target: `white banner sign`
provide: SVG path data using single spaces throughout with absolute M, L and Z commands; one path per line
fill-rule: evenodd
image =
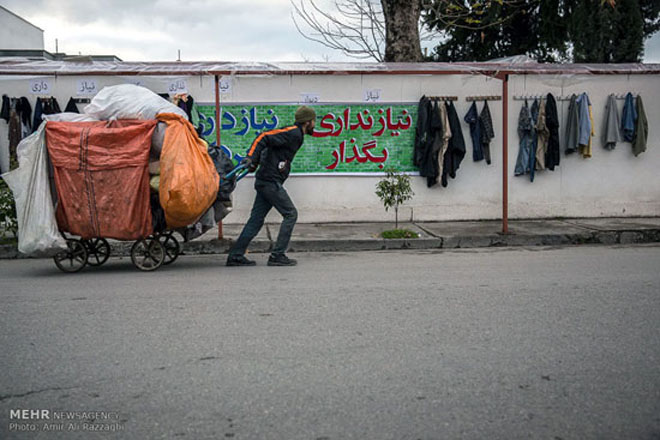
M 51 94 L 51 84 L 50 79 L 34 79 L 30 81 L 29 88 L 30 94 L 41 95 L 47 95 Z
M 187 81 L 184 79 L 178 79 L 170 82 L 168 86 L 168 92 L 171 97 L 177 94 L 188 94 L 187 87 Z
M 381 95 L 382 89 L 366 89 L 364 92 L 364 102 L 380 102 L 381 100 Z
M 232 92 L 232 83 L 231 79 L 227 78 L 221 78 L 219 81 L 219 89 L 220 93 L 224 93 L 227 94 Z
M 80 79 L 77 83 L 76 95 L 85 95 L 92 96 L 96 95 L 98 91 L 96 81 L 92 79 Z
M 304 103 L 311 103 L 311 104 L 320 102 L 320 98 L 319 94 L 311 93 L 305 93 L 301 94 L 301 102 Z

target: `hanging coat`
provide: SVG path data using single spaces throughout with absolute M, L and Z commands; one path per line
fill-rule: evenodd
M 485 101 L 481 112 L 479 116 L 480 127 L 481 135 L 481 141 L 482 149 L 486 163 L 490 165 L 491 161 L 490 142 L 495 136 L 493 128 L 492 120 L 490 112 L 487 101 Z
M 444 158 L 448 148 L 449 141 L 452 136 L 451 129 L 449 123 L 447 109 L 445 105 L 441 104 L 439 106 L 442 127 L 441 130 L 441 147 L 438 153 L 438 176 L 442 176 L 444 172 Z M 437 178 L 436 181 L 437 184 Z
M 414 165 L 419 168 L 421 168 L 421 164 L 426 154 L 430 127 L 429 126 L 430 116 L 431 110 L 430 101 L 426 96 L 422 96 L 418 105 L 418 113 L 414 149 Z
M 4 119 L 8 124 L 10 117 L 10 100 L 8 96 L 6 95 L 2 95 L 2 106 L 0 110 L 0 118 Z
M 535 173 L 537 166 L 536 157 L 538 145 L 538 134 L 536 126 L 538 120 L 539 108 L 539 101 L 535 98 L 530 110 L 531 113 L 533 130 L 532 137 L 532 148 L 530 160 L 530 181 L 533 182 L 534 181 Z
M 37 98 L 35 106 L 34 113 L 32 128 L 33 132 L 37 130 L 40 125 L 42 121 L 43 109 L 43 103 L 41 98 Z
M 546 170 L 546 161 L 548 141 L 550 133 L 546 123 L 546 108 L 545 101 L 542 97 L 538 109 L 536 128 L 537 135 L 536 160 L 536 170 Z
M 17 147 L 22 138 L 21 120 L 19 115 L 15 108 L 11 108 L 8 128 L 9 146 L 9 150 L 10 170 L 18 168 Z
M 635 129 L 635 134 L 632 143 L 633 154 L 637 156 L 645 151 L 646 149 L 648 134 L 648 122 L 643 105 L 641 96 L 638 96 L 636 100 L 636 109 L 637 117 Z
M 571 94 L 565 131 L 565 154 L 573 153 L 577 151 L 578 147 L 579 117 L 577 101 L 577 94 Z
M 545 167 L 551 170 L 560 165 L 559 129 L 559 121 L 555 97 L 549 92 L 547 95 L 545 122 L 549 132 Z
M 456 177 L 456 173 L 466 153 L 466 149 L 459 118 L 453 103 L 450 101 L 446 104 L 451 136 L 444 158 L 444 163 L 441 181 L 443 187 L 447 187 L 447 176 L 451 177 L 452 179 Z
M 621 141 L 621 136 L 619 128 L 620 122 L 616 102 L 616 97 L 612 94 L 608 97 L 606 105 L 604 126 L 602 138 L 603 147 L 608 150 L 612 150 L 616 147 L 616 143 Z
M 65 109 L 65 112 L 75 113 L 79 113 L 79 111 L 76 103 L 73 97 L 71 97 L 68 102 Z
M 587 93 L 583 93 L 577 98 L 576 103 L 578 107 L 579 119 L 579 125 L 578 144 L 580 152 L 585 158 L 591 157 L 591 138 L 593 134 L 593 128 L 591 110 L 591 103 Z
M 624 141 L 628 142 L 632 142 L 634 137 L 636 120 L 637 120 L 637 113 L 634 105 L 632 93 L 627 93 L 622 114 L 621 123 L 621 131 Z
M 473 149 L 473 161 L 480 161 L 484 159 L 481 143 L 481 129 L 479 121 L 479 116 L 476 104 L 474 101 L 464 118 L 464 121 L 470 125 L 470 134 L 472 139 Z
M 526 174 L 530 172 L 530 156 L 532 152 L 533 132 L 532 118 L 527 100 L 521 108 L 519 115 L 518 125 L 519 145 L 519 150 L 514 172 L 514 175 L 518 176 Z
M 431 145 L 427 150 L 427 155 L 424 161 L 423 167 L 427 181 L 427 187 L 430 187 L 437 183 L 439 174 L 438 157 L 443 145 L 442 130 L 443 132 L 442 115 L 437 102 L 434 102 L 430 123 L 431 131 L 430 135 Z

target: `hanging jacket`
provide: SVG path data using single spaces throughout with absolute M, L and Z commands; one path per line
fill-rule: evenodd
M 591 105 L 589 97 L 586 93 L 583 93 L 577 98 L 576 103 L 578 107 L 579 117 L 579 127 L 578 144 L 580 152 L 585 158 L 591 157 L 591 138 L 593 129 L 593 125 L 591 119 Z
M 34 132 L 37 130 L 40 125 L 42 121 L 43 109 L 43 105 L 42 100 L 41 98 L 37 98 L 34 111 L 34 115 L 33 119 L 32 130 Z
M 62 112 L 58 103 L 57 99 L 51 96 L 52 97 L 45 99 L 44 114 L 50 115 L 51 114 L 61 113 Z
M 632 95 L 629 91 L 626 96 L 621 120 L 621 131 L 624 141 L 628 142 L 632 142 L 634 137 L 635 131 L 635 126 L 637 118 L 637 113 L 634 104 Z
M 65 109 L 65 112 L 78 113 L 79 113 L 79 111 L 76 103 L 74 98 L 72 97 L 71 97 L 68 102 Z
M 48 98 L 38 98 L 35 106 L 34 115 L 32 126 L 32 132 L 35 132 L 41 124 L 43 115 L 48 115 L 52 114 L 61 113 L 61 109 L 55 97 Z
M 4 119 L 8 124 L 10 117 L 10 100 L 8 96 L 6 95 L 2 95 L 2 106 L 0 110 L 0 118 Z
M 602 139 L 603 147 L 608 150 L 612 150 L 616 147 L 616 143 L 621 141 L 621 136 L 619 128 L 620 122 L 616 102 L 616 97 L 612 94 L 610 94 L 607 99 L 604 125 Z
M 560 165 L 559 129 L 559 119 L 557 109 L 556 101 L 554 97 L 551 93 L 547 93 L 546 112 L 546 125 L 549 131 L 549 134 L 545 167 L 551 170 Z
M 439 170 L 438 158 L 443 144 L 442 134 L 443 126 L 442 116 L 437 101 L 433 103 L 430 122 L 431 132 L 430 136 L 431 144 L 430 148 L 427 148 L 427 155 L 424 160 L 423 166 L 424 174 L 427 178 L 427 187 L 430 187 L 437 183 L 438 177 L 440 173 Z
M 429 143 L 429 136 L 430 128 L 429 126 L 431 110 L 430 100 L 426 96 L 422 96 L 418 105 L 418 114 L 414 150 L 414 165 L 419 168 L 421 168 L 421 163 L 426 155 L 426 151 Z
M 448 148 L 449 141 L 452 136 L 452 132 L 449 123 L 447 109 L 445 105 L 441 103 L 438 107 L 440 112 L 440 116 L 442 125 L 441 134 L 441 147 L 438 153 L 437 162 L 438 160 L 438 176 L 442 176 L 444 172 L 444 158 Z M 437 177 L 436 182 L 437 184 Z
M 481 143 L 481 129 L 479 121 L 479 116 L 476 104 L 476 102 L 473 102 L 463 120 L 470 125 L 470 134 L 472 139 L 473 149 L 473 161 L 480 161 L 484 159 Z
M 633 154 L 637 156 L 647 150 L 646 149 L 648 134 L 648 122 L 643 105 L 641 96 L 637 96 L 636 101 L 636 109 L 637 117 L 634 137 L 632 141 L 632 146 Z
M 487 164 L 490 165 L 491 161 L 490 142 L 495 136 L 493 128 L 492 120 L 487 100 L 485 102 L 479 117 L 481 137 L 481 144 L 485 159 Z
M 18 167 L 17 147 L 22 138 L 21 120 L 14 104 L 14 107 L 10 109 L 10 116 L 8 128 L 10 169 L 12 170 Z
M 466 153 L 466 149 L 459 118 L 453 103 L 450 101 L 446 104 L 451 136 L 444 158 L 444 162 L 441 180 L 442 187 L 447 187 L 447 176 L 451 177 L 452 179 L 456 177 L 456 173 Z
M 195 105 L 195 102 L 192 96 L 188 95 L 188 99 L 186 101 L 186 106 L 185 110 L 187 115 L 188 115 L 188 119 L 192 124 L 193 117 L 192 112 Z
M 590 102 L 588 108 L 589 115 L 589 118 L 591 126 L 591 130 L 590 134 L 589 141 L 586 152 L 584 150 L 583 153 L 584 157 L 591 157 L 592 155 L 592 148 L 593 138 L 595 135 L 595 127 L 593 115 L 593 107 Z
M 579 124 L 579 115 L 577 102 L 577 95 L 572 93 L 570 100 L 565 132 L 565 154 L 568 154 L 576 152 L 578 148 Z
M 536 119 L 537 121 L 535 128 L 537 133 L 536 159 L 536 170 L 546 170 L 546 161 L 548 142 L 550 133 L 546 123 L 546 107 L 544 98 L 541 98 Z
M 530 110 L 532 121 L 532 148 L 530 160 L 530 181 L 533 182 L 537 165 L 536 161 L 536 157 L 538 145 L 538 134 L 536 129 L 536 125 L 538 120 L 539 108 L 539 101 L 535 98 Z
M 524 103 L 519 114 L 518 126 L 519 144 L 519 150 L 514 171 L 514 175 L 518 176 L 526 174 L 530 172 L 530 156 L 532 151 L 533 131 L 532 119 L 527 99 Z

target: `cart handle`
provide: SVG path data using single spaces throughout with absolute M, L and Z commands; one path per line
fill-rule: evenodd
M 229 179 L 235 176 L 236 175 L 238 176 L 236 180 L 237 181 L 238 181 L 247 175 L 250 172 L 247 170 L 247 166 L 243 164 L 239 164 L 228 173 L 225 177 L 225 179 Z

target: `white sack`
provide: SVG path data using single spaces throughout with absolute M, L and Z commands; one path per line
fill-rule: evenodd
M 121 119 L 155 119 L 157 114 L 164 113 L 176 113 L 187 119 L 185 111 L 151 91 L 143 87 L 130 84 L 124 84 L 103 88 L 84 109 L 85 114 L 100 120 Z
M 2 175 L 12 191 L 16 205 L 18 225 L 18 250 L 26 255 L 37 252 L 49 252 L 67 248 L 65 241 L 58 229 L 49 185 L 47 155 L 45 140 L 45 130 L 46 122 L 42 122 L 37 131 L 21 141 L 17 148 L 19 168 Z
M 44 115 L 43 121 L 36 132 L 23 139 L 17 147 L 18 168 L 2 175 L 12 191 L 16 205 L 18 225 L 18 250 L 24 254 L 41 253 L 54 253 L 67 247 L 64 239 L 58 230 L 50 187 L 48 172 L 47 150 L 45 140 L 46 121 L 83 122 L 97 121 L 89 116 L 75 113 L 60 113 L 51 115 Z

